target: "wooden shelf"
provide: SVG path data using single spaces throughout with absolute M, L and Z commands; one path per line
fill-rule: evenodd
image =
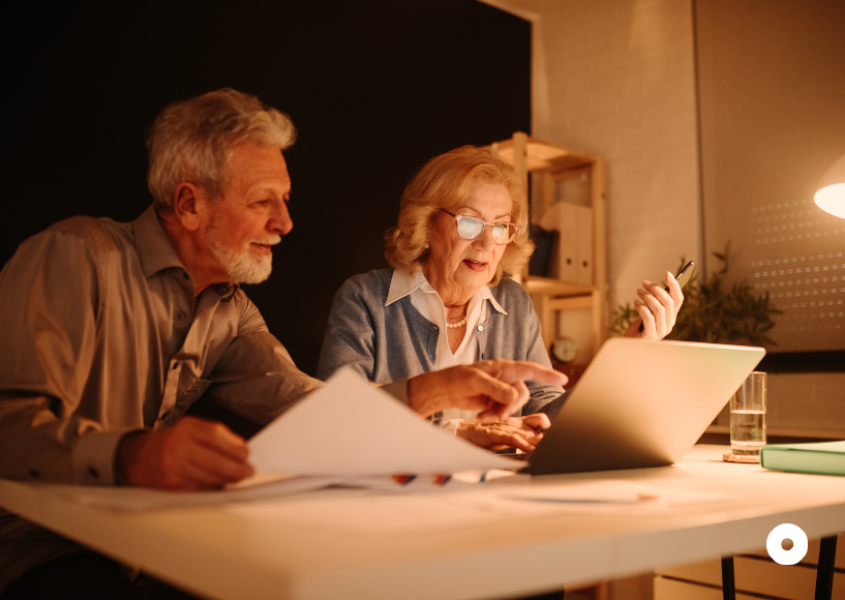
M 541 225 L 546 229 L 553 227 L 560 232 L 559 239 L 575 240 L 576 248 L 559 249 L 555 271 L 560 278 L 528 276 L 527 268 L 515 278 L 522 283 L 532 298 L 541 324 L 543 340 L 547 350 L 558 336 L 558 311 L 587 309 L 591 311 L 591 339 L 592 351 L 580 359 L 586 362 L 596 353 L 608 334 L 609 313 L 607 300 L 606 251 L 606 198 L 604 184 L 604 162 L 602 158 L 552 145 L 517 131 L 511 139 L 495 142 L 488 147 L 493 153 L 512 165 L 528 189 L 528 174 L 536 173 L 535 185 L 540 189 L 531 211 L 531 223 L 541 224 L 545 214 L 555 225 Z M 590 183 L 585 195 L 573 201 L 556 197 L 556 184 L 565 181 L 572 181 L 575 176 Z M 566 273 L 560 267 L 565 264 Z
M 588 296 L 593 293 L 595 288 L 591 285 L 564 282 L 553 278 L 533 276 L 529 276 L 523 285 L 530 295 L 540 294 L 544 294 L 556 296 Z
M 557 147 L 527 135 L 526 140 L 526 167 L 528 172 L 548 172 L 553 174 L 557 172 L 589 166 L 595 161 L 595 157 L 586 154 Z M 514 143 L 513 138 L 492 144 L 491 148 L 500 158 L 514 165 Z

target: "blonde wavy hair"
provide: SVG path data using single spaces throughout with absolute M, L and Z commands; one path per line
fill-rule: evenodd
M 173 195 L 180 182 L 189 181 L 203 186 L 211 192 L 213 199 L 219 198 L 223 191 L 226 167 L 237 144 L 246 141 L 262 146 L 277 147 L 283 151 L 295 142 L 296 131 L 289 117 L 285 114 L 264 104 L 256 97 L 228 88 L 224 88 L 187 100 L 170 104 L 158 115 L 147 135 L 149 162 L 147 180 L 156 208 L 162 211 L 172 210 Z
M 493 287 L 501 281 L 503 274 L 517 273 L 528 261 L 534 249 L 534 244 L 529 238 L 527 197 L 525 186 L 511 166 L 484 149 L 472 146 L 463 146 L 429 160 L 412 179 L 403 193 L 397 225 L 385 233 L 385 258 L 395 268 L 421 269 L 426 262 L 435 219 L 441 208 L 453 212 L 465 202 L 474 184 L 503 185 L 512 199 L 510 220 L 520 226 L 515 237 L 508 245 L 493 277 L 488 285 Z

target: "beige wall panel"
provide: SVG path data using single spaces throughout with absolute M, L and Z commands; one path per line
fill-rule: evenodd
M 539 22 L 535 22 L 535 57 L 533 99 L 533 135 L 554 144 L 579 148 L 607 158 L 609 277 L 611 306 L 633 300 L 641 279 L 676 267 L 680 255 L 697 256 L 700 247 L 691 2 L 672 0 L 571 0 L 566 2 L 512 3 L 539 13 Z
M 615 580 L 609 582 L 609 600 L 653 600 L 654 596 L 654 576 L 651 572 L 639 575 Z
M 784 314 L 772 334 L 776 352 L 845 349 L 845 222 L 819 210 L 812 201 L 819 178 L 845 150 L 845 76 L 845 3 L 840 0 L 815 0 L 806 3 L 789 0 L 710 0 L 697 3 L 698 43 L 706 245 L 709 251 L 721 250 L 730 239 L 735 259 L 730 270 L 731 280 L 748 279 L 759 293 L 768 292 Z
M 768 400 L 767 413 L 767 430 L 774 435 L 793 435 L 845 439 L 845 391 L 845 373 L 785 373 L 781 374 L 769 373 L 767 387 Z M 729 425 L 729 411 L 727 405 L 717 418 L 717 424 L 725 426 Z
M 845 373 L 796 373 L 794 374 L 769 374 L 769 422 L 775 427 L 814 431 L 845 439 Z

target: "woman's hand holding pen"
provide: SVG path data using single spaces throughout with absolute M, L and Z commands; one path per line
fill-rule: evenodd
M 640 316 L 626 331 L 625 337 L 639 338 L 646 340 L 660 340 L 670 333 L 675 324 L 678 312 L 683 304 L 684 296 L 679 284 L 671 273 L 667 271 L 665 288 L 659 284 L 643 280 L 643 289 L 637 290 L 638 299 L 635 303 L 635 308 Z

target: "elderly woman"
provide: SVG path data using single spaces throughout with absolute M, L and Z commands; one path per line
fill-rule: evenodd
M 385 255 L 392 268 L 372 271 L 347 280 L 335 296 L 317 372 L 322 380 L 347 365 L 375 383 L 386 383 L 426 372 L 487 359 L 502 358 L 530 361 L 549 367 L 550 361 L 542 340 L 539 321 L 527 292 L 505 274 L 518 272 L 534 249 L 528 237 L 528 208 L 524 186 L 510 166 L 483 149 L 466 146 L 431 159 L 410 182 L 402 197 L 398 225 L 387 232 Z M 512 446 L 531 452 L 564 399 L 562 387 L 529 381 L 530 399 L 521 412 L 500 423 L 484 423 L 465 411 L 449 408 L 440 417 L 441 423 L 454 429 L 456 434 L 480 446 L 495 449 Z M 637 309 L 641 317 L 626 335 L 658 340 L 670 332 L 683 299 L 679 285 L 668 276 L 669 294 L 659 285 L 645 282 Z M 637 332 L 641 321 L 645 331 Z

